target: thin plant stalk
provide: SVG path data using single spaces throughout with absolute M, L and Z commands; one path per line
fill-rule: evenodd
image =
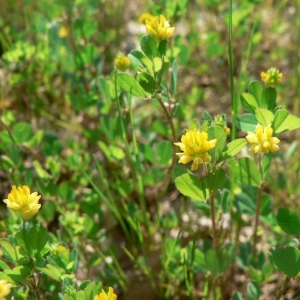
M 231 99 L 232 119 L 232 127 L 231 132 L 232 140 L 236 140 L 236 133 L 237 129 L 236 125 L 237 119 L 238 110 L 237 101 L 235 96 L 235 92 L 233 70 L 233 60 L 232 31 L 232 0 L 230 0 L 229 19 L 229 61 L 230 75 L 231 95 Z
M 276 300 L 280 300 L 281 298 L 284 294 L 287 288 L 289 282 L 291 278 L 287 276 L 284 281 L 279 291 L 276 296 Z
M 211 195 L 210 198 L 210 206 L 211 216 L 212 226 L 213 244 L 213 245 L 216 250 L 218 246 L 217 235 L 216 222 L 215 205 L 215 199 L 214 195 Z M 205 172 L 205 176 L 208 176 L 208 170 L 206 165 L 204 162 L 203 167 Z
M 172 116 L 172 110 L 169 111 L 166 107 L 166 106 L 161 97 L 156 97 L 163 110 L 171 129 L 172 135 L 172 141 L 173 143 L 177 142 L 176 130 L 175 127 Z M 163 194 L 164 194 L 169 184 L 171 178 L 171 174 L 176 160 L 176 149 L 173 144 L 173 146 L 172 159 L 171 164 L 168 169 L 166 174 L 165 179 L 163 183 Z M 170 100 L 169 103 L 170 105 Z
M 136 137 L 134 131 L 133 109 L 132 104 L 132 99 L 131 94 L 130 92 L 129 99 L 129 106 L 130 120 L 132 135 L 132 139 L 133 143 L 134 153 L 136 160 L 136 165 L 135 165 L 137 184 L 140 202 L 140 204 L 142 211 L 147 230 L 148 234 L 150 234 L 150 227 L 149 219 L 147 215 L 147 209 L 143 190 L 143 183 L 141 167 L 141 163 L 139 157 L 139 151 L 138 149 Z
M 257 198 L 256 209 L 255 220 L 253 238 L 253 245 L 252 252 L 254 259 L 256 256 L 256 247 L 258 239 L 257 233 L 259 220 L 260 213 L 261 207 L 261 203 L 263 187 L 263 179 L 262 182 L 259 184 Z M 259 156 L 259 167 L 261 175 L 262 175 L 262 158 L 263 157 Z
M 216 224 L 215 217 L 216 219 L 215 212 L 215 199 L 214 195 L 211 195 L 210 197 L 210 201 L 211 217 L 212 223 L 213 239 L 213 245 L 216 250 L 218 247 L 217 232 L 216 228 Z
M 127 138 L 124 121 L 122 117 L 120 101 L 118 96 L 117 85 L 117 70 L 115 70 L 115 85 L 116 95 L 115 93 L 117 103 L 118 111 L 121 122 L 121 128 L 123 141 L 125 145 L 126 152 L 131 170 L 139 197 L 140 203 L 140 204 L 146 225 L 147 231 L 150 236 L 150 226 L 147 214 L 143 189 L 143 185 L 140 172 L 138 172 L 137 167 L 133 162 L 131 155 L 130 147 Z M 130 116 L 131 120 L 131 126 L 133 126 L 133 115 L 131 110 Z M 136 155 L 136 159 L 138 159 L 138 155 Z M 131 109 L 132 110 L 132 106 Z

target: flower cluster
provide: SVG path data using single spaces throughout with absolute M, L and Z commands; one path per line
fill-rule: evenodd
M 153 19 L 154 17 L 152 14 L 145 12 L 141 14 L 138 20 L 139 22 L 146 25 L 146 21 L 149 20 Z
M 107 294 L 102 288 L 102 292 L 98 295 L 97 294 L 94 298 L 94 300 L 115 300 L 117 299 L 117 295 L 114 293 L 114 289 L 111 287 L 109 287 L 109 290 Z
M 11 291 L 11 286 L 13 285 L 9 283 L 5 280 L 0 280 L 0 298 L 1 300 L 5 300 L 7 295 L 9 295 Z
M 122 71 L 126 71 L 126 69 L 130 66 L 131 62 L 129 58 L 124 54 L 123 53 L 119 53 L 116 58 L 115 61 L 115 65 L 118 69 Z
M 69 31 L 67 27 L 65 26 L 61 26 L 58 32 L 58 34 L 60 38 L 64 38 L 68 36 L 69 35 Z
M 264 127 L 262 125 L 258 124 L 256 127 L 256 131 L 255 133 L 248 131 L 248 135 L 246 137 L 249 143 L 253 144 L 250 148 L 249 150 L 255 153 L 265 153 L 274 152 L 279 150 L 279 146 L 276 144 L 280 144 L 280 140 L 277 138 L 272 136 L 273 134 L 273 130 L 270 123 L 268 126 Z
M 282 79 L 283 75 L 277 68 L 272 67 L 266 72 L 261 72 L 261 78 L 264 83 L 271 87 L 274 87 L 280 83 Z
M 211 157 L 207 152 L 215 147 L 217 140 L 215 139 L 208 141 L 208 136 L 207 132 L 203 131 L 201 132 L 195 129 L 191 130 L 187 130 L 186 134 L 181 137 L 181 143 L 175 143 L 175 145 L 179 146 L 181 151 L 184 153 L 176 153 L 180 159 L 179 158 L 179 163 L 186 164 L 193 161 L 191 169 L 193 171 L 198 169 L 200 165 L 211 161 Z
M 176 27 L 170 27 L 169 23 L 163 15 L 159 15 L 161 16 L 158 16 L 146 19 L 145 24 L 146 22 L 146 29 L 148 33 L 152 36 L 159 42 L 164 41 L 162 40 L 167 40 L 174 34 L 175 28 Z
M 30 218 L 36 214 L 42 205 L 38 203 L 41 196 L 36 192 L 30 194 L 30 190 L 28 186 L 24 185 L 23 187 L 18 187 L 18 189 L 15 185 L 12 187 L 12 191 L 8 194 L 8 199 L 6 199 L 2 200 L 6 203 L 7 207 L 19 213 L 20 213 L 24 220 L 26 220 Z

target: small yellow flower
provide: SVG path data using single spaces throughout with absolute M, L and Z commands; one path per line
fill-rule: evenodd
M 129 58 L 124 54 L 123 53 L 119 53 L 116 58 L 115 61 L 115 65 L 119 70 L 124 71 L 130 66 L 131 62 Z
M 169 23 L 163 15 L 160 15 L 146 20 L 146 29 L 148 33 L 152 36 L 159 42 L 164 41 L 162 40 L 167 40 L 174 34 L 175 28 L 176 27 L 170 27 Z
M 280 144 L 280 140 L 276 137 L 272 137 L 273 131 L 273 130 L 270 123 L 268 126 L 264 127 L 262 125 L 258 124 L 256 127 L 256 133 L 250 132 L 248 130 L 248 134 L 246 137 L 249 143 L 253 144 L 250 148 L 249 150 L 255 153 L 265 153 L 274 152 L 279 150 L 279 146 L 276 144 Z
M 150 20 L 154 18 L 154 16 L 152 14 L 145 12 L 141 14 L 138 20 L 140 24 L 141 23 L 146 25 L 146 20 Z
M 266 72 L 261 72 L 261 78 L 263 82 L 267 85 L 271 87 L 274 87 L 279 84 L 282 80 L 283 74 L 276 68 L 272 67 Z
M 59 30 L 58 34 L 60 38 L 64 38 L 68 36 L 69 35 L 69 31 L 67 27 L 65 26 L 61 26 Z
M 36 214 L 42 205 L 38 203 L 41 196 L 36 192 L 30 194 L 30 190 L 28 186 L 24 185 L 23 187 L 18 187 L 17 189 L 15 185 L 12 188 L 12 192 L 8 194 L 8 199 L 2 200 L 6 203 L 7 207 L 19 213 L 20 213 L 24 220 L 26 220 L 30 218 Z
M 117 299 L 117 295 L 114 293 L 114 289 L 111 287 L 109 287 L 109 290 L 107 294 L 102 288 L 102 292 L 98 295 L 97 294 L 94 298 L 94 300 L 115 300 Z
M 181 143 L 173 143 L 181 148 L 180 149 L 184 153 L 176 153 L 179 157 L 179 163 L 186 164 L 193 160 L 193 163 L 191 169 L 193 171 L 198 169 L 200 165 L 211 161 L 211 157 L 208 153 L 208 151 L 214 148 L 216 144 L 217 140 L 215 139 L 208 141 L 208 135 L 205 131 L 200 132 L 195 129 L 191 130 L 187 130 L 186 134 L 181 137 Z
M 7 295 L 9 295 L 11 291 L 11 286 L 13 285 L 9 283 L 5 280 L 0 280 L 0 300 L 5 300 Z
M 229 135 L 231 131 L 229 127 L 226 126 L 226 128 L 224 128 L 224 130 L 227 136 L 228 135 Z

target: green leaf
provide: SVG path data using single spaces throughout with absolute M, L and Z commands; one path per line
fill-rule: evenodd
M 294 130 L 300 128 L 300 119 L 293 115 L 287 114 L 289 113 L 285 110 L 282 109 L 278 110 L 277 109 L 275 116 L 273 124 L 274 131 L 276 134 L 280 133 L 284 131 L 289 131 Z
M 208 187 L 209 191 L 209 195 L 211 195 L 221 188 L 224 182 L 226 177 L 223 169 L 218 169 L 218 170 L 211 172 L 210 172 L 208 176 L 203 179 L 205 186 Z
M 215 193 L 219 189 L 221 188 L 225 180 L 225 174 L 224 170 L 220 169 L 213 172 L 209 173 L 209 175 L 201 180 L 197 177 L 193 175 L 189 174 L 185 174 L 180 176 L 175 179 L 175 184 L 178 190 L 184 195 L 193 199 L 193 200 L 204 201 L 211 195 Z
M 255 113 L 257 119 L 259 123 L 265 127 L 272 123 L 274 116 L 272 112 L 266 109 L 262 109 L 258 108 Z
M 248 185 L 255 186 L 259 186 L 259 183 L 260 185 L 262 179 L 259 171 L 256 165 L 253 161 L 246 157 L 237 160 L 235 159 L 228 160 L 228 166 L 233 176 L 240 182 Z
M 3 270 L 10 269 L 10 268 L 4 261 L 0 260 L 0 268 Z
M 259 297 L 261 294 L 260 288 L 258 284 L 256 283 L 258 282 L 250 282 L 249 284 L 248 282 L 247 289 L 247 300 L 259 300 Z
M 28 227 L 25 231 L 23 230 L 18 231 L 15 236 L 18 247 L 19 245 L 23 250 L 25 252 L 21 254 L 26 254 L 27 256 L 32 257 L 33 255 L 32 251 L 32 247 L 29 235 L 29 230 Z
M 160 42 L 158 48 L 158 54 L 162 59 L 166 54 L 168 41 L 166 40 L 164 40 Z
M 147 92 L 151 94 L 154 94 L 156 90 L 156 82 L 152 76 L 150 74 L 146 73 L 141 73 L 137 76 L 137 80 L 143 89 Z
M 251 131 L 251 132 L 255 132 L 256 127 L 258 123 L 257 119 L 256 119 L 255 115 L 251 114 L 244 114 L 238 118 L 237 124 L 240 129 L 244 132 Z
M 247 143 L 247 141 L 245 138 L 241 138 L 239 139 L 233 140 L 232 142 L 228 143 L 225 149 L 225 151 L 223 151 L 222 155 L 219 161 L 222 161 L 226 159 L 234 156 L 238 153 L 244 148 Z
M 233 296 L 232 300 L 243 300 L 242 294 L 238 292 L 236 292 Z
M 209 192 L 207 188 L 204 184 L 204 181 L 193 175 L 187 174 L 185 174 L 180 176 L 175 179 L 175 184 L 178 190 L 184 195 L 191 198 L 191 199 L 201 201 L 205 201 Z
M 29 236 L 29 241 L 30 239 L 31 246 L 35 252 L 39 252 L 42 251 L 48 240 L 48 232 L 46 228 L 39 224 L 40 225 L 35 225 L 34 227 L 30 229 Z
M 162 61 L 159 57 L 155 57 L 153 58 L 154 72 L 156 73 L 160 71 L 162 67 Z
M 170 142 L 164 141 L 163 141 L 159 143 L 156 150 L 158 156 L 158 160 L 160 165 L 168 165 L 172 157 L 173 148 Z
M 8 275 L 12 280 L 22 284 L 25 284 L 26 281 L 29 275 L 30 277 L 32 270 L 33 269 L 28 266 L 24 267 L 25 266 L 18 266 L 12 269 L 7 269 L 3 272 Z
M 177 61 L 175 58 L 172 63 L 172 67 L 171 70 L 172 68 L 171 79 L 171 94 L 173 98 L 175 97 L 177 89 L 178 70 Z
M 260 108 L 266 108 L 271 111 L 272 111 L 275 109 L 276 105 L 276 100 L 277 94 L 276 96 L 276 91 L 274 88 L 270 87 L 267 87 L 262 93 L 262 107 Z
M 152 59 L 152 58 L 157 56 L 157 43 L 155 39 L 150 35 L 145 35 L 147 36 L 143 36 L 140 43 L 141 47 L 141 48 L 144 53 L 148 58 Z
M 211 149 L 209 152 L 212 158 L 211 162 L 214 166 L 217 163 L 224 149 L 226 142 L 226 134 L 222 128 L 218 126 L 210 126 L 208 129 L 207 134 L 208 132 L 208 140 L 217 139 L 216 145 L 215 148 Z
M 32 163 L 37 174 L 40 179 L 48 179 L 53 177 L 45 170 L 44 170 L 42 166 L 38 160 L 34 160 Z
M 42 268 L 39 268 L 39 270 L 43 272 L 50 277 L 59 282 L 61 281 L 60 278 L 60 277 L 62 274 L 60 270 L 56 267 L 50 264 L 47 264 L 46 267 Z
M 284 248 L 271 249 L 270 253 L 271 251 L 272 258 L 279 271 L 291 278 L 296 277 L 300 270 L 300 251 L 296 248 L 289 246 Z
M 252 95 L 253 95 L 256 100 L 258 107 L 262 107 L 262 94 L 263 88 L 261 84 L 257 81 L 254 81 L 250 83 L 248 87 L 248 92 Z
M 218 251 L 215 249 L 209 249 L 206 253 L 205 257 L 207 269 L 211 271 L 214 277 L 215 276 L 227 270 L 229 267 L 231 263 L 232 259 L 229 254 L 227 250 L 225 249 Z
M 128 57 L 133 65 L 136 67 L 138 67 L 142 65 L 142 59 L 145 58 L 144 54 L 141 52 L 137 50 L 135 50 L 131 51 L 128 55 Z
M 193 119 L 195 120 L 192 120 L 189 124 L 189 129 L 193 130 L 194 129 L 199 130 L 199 126 L 197 120 Z
M 146 57 L 142 59 L 142 62 L 144 66 L 147 70 L 148 74 L 154 78 L 155 74 L 154 64 L 153 59 L 148 59 L 150 58 Z
M 0 240 L 0 244 L 3 250 L 4 254 L 5 257 L 11 262 L 15 264 L 17 263 L 18 258 L 17 253 L 14 247 L 6 240 Z
M 276 215 L 276 219 L 278 224 L 284 232 L 291 235 L 300 236 L 300 222 L 298 217 L 295 212 L 286 208 L 279 208 Z
M 254 114 L 255 114 L 255 109 L 259 107 L 257 102 L 254 96 L 248 93 L 243 93 L 241 96 L 241 102 L 244 108 L 250 112 Z
M 212 117 L 211 116 L 208 112 L 205 111 L 204 113 L 203 111 L 201 123 L 205 123 L 203 122 L 208 121 L 208 123 L 210 126 L 213 121 Z
M 13 135 L 17 144 L 21 144 L 28 141 L 32 136 L 32 128 L 30 124 L 24 123 L 18 123 L 13 126 Z
M 139 152 L 143 154 L 145 160 L 146 158 L 149 162 L 154 163 L 155 159 L 155 157 L 151 148 L 148 144 L 139 144 Z
M 131 94 L 133 95 L 142 98 L 144 98 L 148 96 L 149 95 L 140 85 L 133 77 L 125 73 L 119 73 L 117 76 L 117 82 L 120 87 L 127 92 L 133 93 Z
M 272 128 L 273 128 L 275 133 L 278 133 L 282 132 L 277 130 L 281 127 L 281 124 L 285 121 L 289 114 L 289 112 L 287 110 L 283 109 L 278 109 L 275 114 L 274 120 L 273 121 Z

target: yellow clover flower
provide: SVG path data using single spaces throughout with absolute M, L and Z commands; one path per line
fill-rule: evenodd
M 5 280 L 0 280 L 0 300 L 5 300 L 7 295 L 9 295 L 11 291 L 11 286 L 13 285 L 9 283 Z
M 8 199 L 2 200 L 6 203 L 7 207 L 19 213 L 20 213 L 24 220 L 26 220 L 30 218 L 36 214 L 42 205 L 38 203 L 41 196 L 36 192 L 30 194 L 30 190 L 28 186 L 24 185 L 23 187 L 18 187 L 17 189 L 15 185 L 12 188 L 12 192 L 8 194 Z
M 117 299 L 117 295 L 114 293 L 114 289 L 111 287 L 109 287 L 109 290 L 107 294 L 102 288 L 102 292 L 98 295 L 97 294 L 94 298 L 94 300 L 115 300 Z
M 124 71 L 130 66 L 131 62 L 129 58 L 124 54 L 123 53 L 119 53 L 116 58 L 115 61 L 115 65 L 119 70 Z
M 282 80 L 283 74 L 276 68 L 272 67 L 266 72 L 261 72 L 261 78 L 263 82 L 267 85 L 271 87 L 274 87 L 279 84 Z
M 159 42 L 164 41 L 162 40 L 167 40 L 174 34 L 175 28 L 176 27 L 170 27 L 169 23 L 163 15 L 160 15 L 146 20 L 146 29 L 148 33 L 152 36 Z
M 248 135 L 246 137 L 249 143 L 253 144 L 250 148 L 249 150 L 255 153 L 265 153 L 274 152 L 279 150 L 279 146 L 276 144 L 280 144 L 280 140 L 276 137 L 272 137 L 273 131 L 273 130 L 270 123 L 268 126 L 264 127 L 262 125 L 258 124 L 256 127 L 256 131 L 255 133 L 248 131 Z
M 58 34 L 60 38 L 64 38 L 68 36 L 69 35 L 69 31 L 67 27 L 65 26 L 61 26 L 58 32 Z
M 188 164 L 190 161 L 194 161 L 190 170 L 194 171 L 198 169 L 200 164 L 204 164 L 206 162 L 211 162 L 211 157 L 208 153 L 208 151 L 214 148 L 216 144 L 217 140 L 215 139 L 208 141 L 208 134 L 204 131 L 200 132 L 195 129 L 191 130 L 187 130 L 186 134 L 181 137 L 181 143 L 175 143 L 175 145 L 179 146 L 181 151 L 184 153 L 176 153 L 179 157 L 179 163 Z
M 151 14 L 146 12 L 145 12 L 141 14 L 138 20 L 140 24 L 141 23 L 146 25 L 146 20 L 150 20 L 155 17 Z

